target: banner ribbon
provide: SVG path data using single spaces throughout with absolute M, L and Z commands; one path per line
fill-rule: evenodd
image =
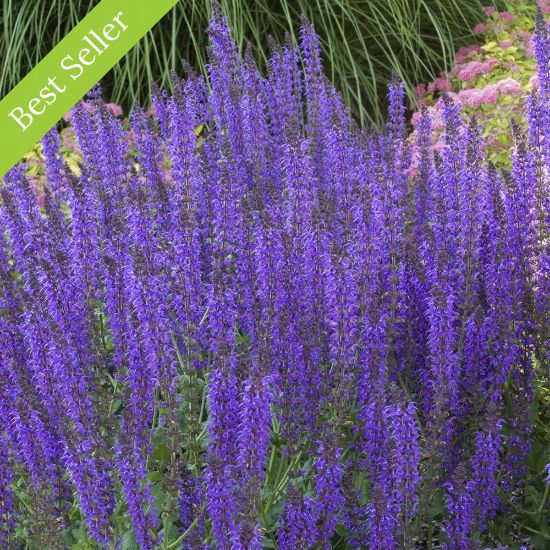
M 101 0 L 99 4 L 65 37 L 55 47 L 24 79 L 0 101 L 0 179 L 121 59 L 179 0 Z

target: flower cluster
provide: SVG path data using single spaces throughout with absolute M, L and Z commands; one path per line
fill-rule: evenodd
M 131 137 L 114 111 L 97 96 L 73 109 L 70 120 L 82 154 L 77 174 L 62 162 L 55 130 L 43 142 L 47 182 L 43 192 L 32 187 L 20 165 L 7 174 L 0 209 L 0 540 L 19 548 L 18 532 L 39 538 L 38 530 L 24 531 L 38 512 L 49 524 L 69 526 L 62 539 L 43 547 L 66 546 L 80 517 L 100 548 L 115 544 L 130 523 L 138 547 L 245 549 L 329 549 L 342 538 L 353 548 L 389 549 L 423 545 L 428 538 L 447 548 L 474 549 L 509 495 L 520 492 L 529 448 L 535 382 L 548 365 L 550 309 L 546 292 L 550 275 L 548 121 L 550 80 L 543 65 L 529 108 L 529 133 L 515 126 L 510 171 L 501 173 L 486 159 L 481 127 L 475 119 L 467 120 L 451 96 L 443 96 L 438 120 L 425 109 L 419 114 L 415 160 L 406 130 L 404 85 L 395 79 L 388 87 L 389 121 L 380 135 L 358 128 L 335 88 L 324 78 L 318 38 L 309 22 L 303 21 L 300 45 L 274 46 L 265 77 L 235 46 L 222 15 L 216 9 L 210 26 L 211 50 L 207 76 L 174 77 L 173 95 L 155 93 L 153 114 L 137 109 L 131 114 Z M 536 47 L 538 62 L 550 54 L 549 37 L 539 28 Z M 433 148 L 434 126 L 442 132 L 441 147 Z M 511 79 L 499 87 L 500 93 L 515 88 Z M 435 519 L 426 533 L 426 517 Z
M 471 81 L 480 75 L 488 75 L 493 69 L 499 63 L 497 59 L 493 58 L 482 61 L 471 61 L 466 63 L 458 69 L 456 77 L 460 80 L 465 81 Z
M 522 103 L 538 85 L 533 37 L 534 25 L 534 6 L 519 0 L 510 2 L 510 12 L 498 12 L 494 6 L 485 7 L 486 20 L 476 27 L 482 39 L 481 43 L 460 48 L 456 54 L 453 65 L 448 71 L 444 71 L 431 83 L 418 85 L 415 90 L 415 107 L 425 105 L 435 121 L 442 119 L 442 95 L 447 94 L 463 107 L 465 113 L 475 115 L 484 128 L 484 135 L 492 152 L 492 160 L 500 167 L 509 168 L 509 149 L 513 143 L 510 127 L 507 121 L 512 118 L 523 121 Z M 442 147 L 442 126 L 436 122 L 434 138 L 436 148 Z M 412 124 L 416 127 L 420 113 L 415 113 Z

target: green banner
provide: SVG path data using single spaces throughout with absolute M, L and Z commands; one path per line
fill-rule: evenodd
M 103 0 L 4 98 L 0 102 L 0 178 L 24 156 L 57 122 L 131 49 L 178 0 Z

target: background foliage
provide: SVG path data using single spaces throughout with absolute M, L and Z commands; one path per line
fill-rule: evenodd
M 532 40 L 534 29 L 535 5 L 524 1 L 509 1 L 508 11 L 500 12 L 490 7 L 484 9 L 485 17 L 474 27 L 478 36 L 476 43 L 463 47 L 458 50 L 450 70 L 443 70 L 437 79 L 427 84 L 419 84 L 415 90 L 415 103 L 426 107 L 435 122 L 434 145 L 437 151 L 442 147 L 443 124 L 442 119 L 443 95 L 447 95 L 460 104 L 465 114 L 474 116 L 483 126 L 483 136 L 490 151 L 492 162 L 500 167 L 509 168 L 509 149 L 513 141 L 510 123 L 512 119 L 525 128 L 524 105 L 529 95 L 539 87 Z M 420 115 L 420 110 L 412 116 L 412 126 L 417 127 Z M 545 13 L 550 13 L 550 3 L 541 1 L 540 6 Z M 410 138 L 415 139 L 416 131 Z
M 385 88 L 393 67 L 405 83 L 412 84 L 435 77 L 441 69 L 450 67 L 456 47 L 472 40 L 472 27 L 482 17 L 482 6 L 492 3 L 478 0 L 219 0 L 224 12 L 228 16 L 233 35 L 240 47 L 252 42 L 258 59 L 262 65 L 269 53 L 268 36 L 272 35 L 278 42 L 282 42 L 288 29 L 297 32 L 301 15 L 305 15 L 314 23 L 322 41 L 327 75 L 342 92 L 347 103 L 352 106 L 361 122 L 371 121 L 379 124 L 384 116 Z M 107 76 L 104 83 L 105 97 L 129 110 L 136 100 L 146 104 L 150 95 L 150 81 L 155 78 L 162 87 L 169 87 L 171 71 L 180 69 L 180 60 L 185 57 L 196 70 L 204 70 L 207 39 L 205 30 L 211 14 L 211 0 L 182 0 Z M 4 95 L 98 2 L 90 0 L 1 0 L 0 58 L 3 62 L 0 68 L 0 96 Z

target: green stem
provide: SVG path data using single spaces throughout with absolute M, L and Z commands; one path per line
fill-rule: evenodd
M 271 507 L 279 495 L 281 495 L 284 490 L 288 484 L 290 477 L 290 472 L 293 471 L 299 462 L 302 454 L 301 450 L 297 455 L 294 460 L 292 460 L 281 479 L 278 483 L 272 495 L 268 501 L 263 511 L 263 515 L 267 515 Z M 277 475 L 277 480 L 279 479 L 282 468 L 280 466 Z
M 275 460 L 275 456 L 277 448 L 274 444 L 272 449 L 266 475 L 266 484 L 268 484 L 271 478 L 271 475 L 273 467 Z
M 116 400 L 116 396 L 118 387 L 118 379 L 114 379 L 113 397 L 110 402 L 109 407 L 108 414 L 108 418 L 110 418 L 112 414 L 113 405 Z
M 194 528 L 198 521 L 199 517 L 197 515 L 193 521 L 186 531 L 177 539 L 165 548 L 168 550 L 171 550 L 175 548 L 180 543 L 184 540 L 193 528 Z
M 542 501 L 541 502 L 537 510 L 538 515 L 539 514 L 541 513 L 543 509 L 549 494 L 550 490 L 550 485 L 546 485 L 545 490 Z

